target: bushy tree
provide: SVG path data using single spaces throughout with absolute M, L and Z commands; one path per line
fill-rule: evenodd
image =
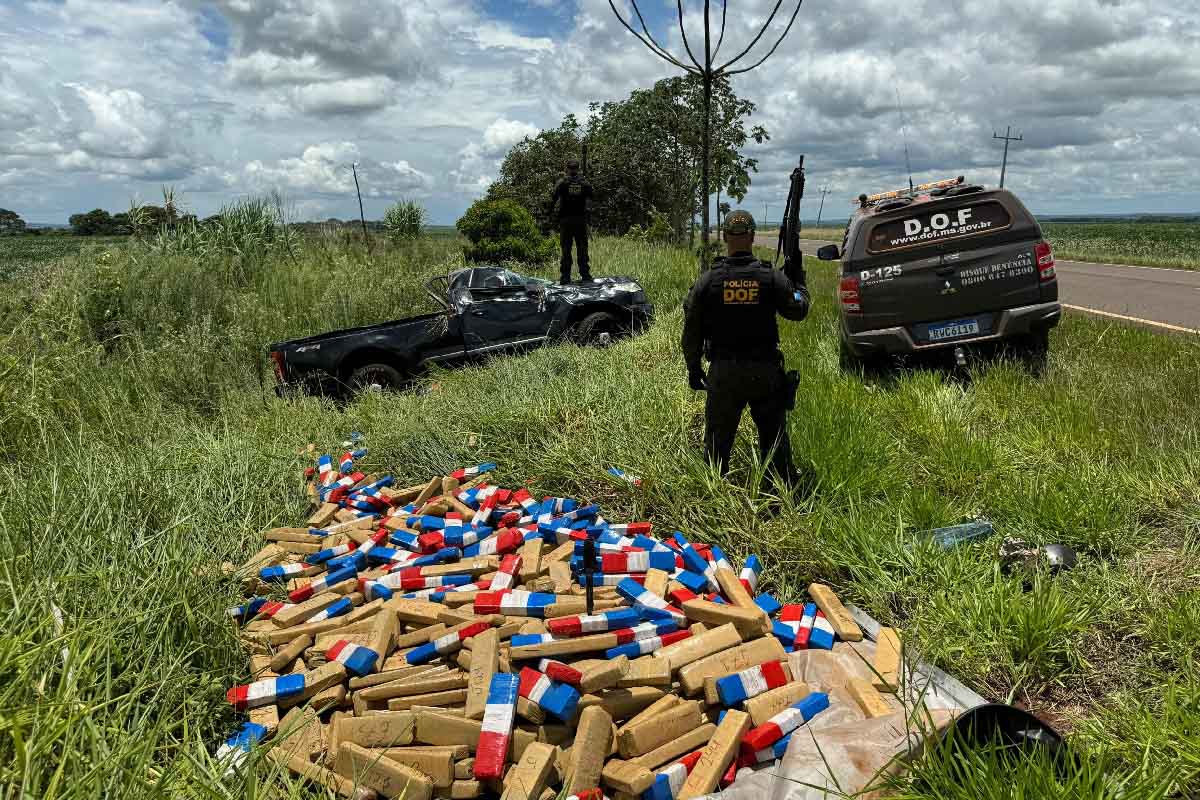
M 471 243 L 463 249 L 466 261 L 480 263 L 499 263 L 505 261 L 514 261 L 527 264 L 541 264 L 554 257 L 554 242 L 542 235 L 531 213 L 516 201 L 507 199 L 489 200 L 485 198 L 475 201 L 455 226 Z
M 72 215 L 68 218 L 73 234 L 82 236 L 97 235 L 106 235 L 111 233 L 114 224 L 112 215 L 102 209 L 95 209 L 89 212 Z
M 584 141 L 590 146 L 587 177 L 597 189 L 590 220 L 595 230 L 623 235 L 633 225 L 649 228 L 655 209 L 665 214 L 676 239 L 683 237 L 693 216 L 702 206 L 703 85 L 699 78 L 691 76 L 660 80 L 650 89 L 634 90 L 626 100 L 592 104 L 586 126 L 569 114 L 557 128 L 546 130 L 515 145 L 505 157 L 498 180 L 489 188 L 488 197 L 514 199 L 529 210 L 545 231 L 549 225 L 548 209 L 551 192 L 567 158 L 578 158 Z M 726 77 L 713 82 L 713 184 L 740 202 L 747 192 L 758 162 L 740 152 L 750 140 L 760 143 L 770 138 L 763 126 L 747 127 L 746 120 L 756 108 L 752 102 L 737 97 Z
M 0 236 L 9 235 L 16 235 L 26 231 L 26 223 L 17 213 L 6 209 L 0 208 Z
M 424 207 L 412 200 L 401 200 L 387 209 L 382 222 L 389 237 L 396 241 L 417 239 L 420 235 L 426 222 L 426 211 Z

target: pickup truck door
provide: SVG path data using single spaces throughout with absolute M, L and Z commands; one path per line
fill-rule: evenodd
M 477 269 L 478 276 L 472 278 L 470 289 L 456 298 L 462 322 L 463 340 L 468 353 L 482 353 L 509 348 L 526 349 L 539 346 L 546 340 L 553 313 L 544 302 L 544 296 L 540 291 L 529 291 L 523 283 L 504 283 L 492 277 L 486 281 L 476 279 L 491 271 Z
M 471 300 L 463 304 L 464 312 L 462 318 L 464 342 L 468 353 L 511 348 L 526 349 L 543 344 L 551 321 L 551 314 L 541 301 L 541 294 L 531 294 L 523 287 L 475 288 L 470 289 Z

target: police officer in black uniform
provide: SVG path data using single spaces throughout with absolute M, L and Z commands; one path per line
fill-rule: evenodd
M 560 283 L 570 283 L 572 271 L 572 242 L 576 244 L 581 282 L 591 282 L 588 252 L 588 223 L 587 219 L 588 201 L 594 196 L 591 184 L 579 174 L 579 161 L 572 159 L 567 162 L 567 177 L 556 183 L 551 200 L 550 214 L 552 219 L 559 208 L 561 256 L 560 265 Z
M 785 371 L 775 314 L 796 322 L 804 319 L 809 309 L 809 293 L 802 279 L 798 286 L 787 275 L 751 255 L 756 223 L 748 211 L 736 210 L 727 215 L 724 233 L 728 256 L 715 259 L 712 268 L 699 277 L 687 297 L 682 344 L 691 389 L 707 391 L 705 429 L 705 455 L 726 474 L 742 411 L 748 405 L 758 432 L 760 450 L 765 458 L 770 457 L 769 473 L 787 486 L 794 486 L 798 478 L 792 462 L 785 418 L 794 401 L 795 384 Z M 707 375 L 702 368 L 702 354 L 706 354 L 710 363 Z

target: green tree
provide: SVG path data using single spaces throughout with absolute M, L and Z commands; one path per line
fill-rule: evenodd
M 650 89 L 635 90 L 626 100 L 592 104 L 585 127 L 571 114 L 559 126 L 517 143 L 505 157 L 498 179 L 488 190 L 489 199 L 513 199 L 530 211 L 543 231 L 549 228 L 548 208 L 551 193 L 566 160 L 578 156 L 585 140 L 589 146 L 588 178 L 597 189 L 590 222 L 595 230 L 622 235 L 633 226 L 650 227 L 656 211 L 665 214 L 676 240 L 682 239 L 692 218 L 702 206 L 701 162 L 703 137 L 702 84 L 693 76 L 660 80 Z M 713 102 L 720 128 L 714 132 L 714 151 L 721 165 L 721 182 L 732 197 L 744 198 L 758 163 L 740 152 L 751 139 L 760 143 L 770 137 L 761 125 L 747 129 L 746 120 L 756 108 L 752 102 L 736 97 L 727 78 L 714 81 Z
M 95 209 L 89 212 L 71 215 L 69 221 L 73 233 L 80 236 L 101 235 L 108 235 L 113 231 L 114 225 L 113 216 L 103 209 Z
M 0 236 L 9 235 L 16 235 L 25 232 L 26 228 L 26 223 L 17 213 L 6 209 L 0 208 Z
M 485 198 L 476 201 L 456 223 L 456 227 L 471 243 L 463 249 L 468 262 L 499 263 L 505 261 L 514 261 L 527 264 L 541 264 L 554 257 L 554 241 L 542 236 L 533 217 L 525 207 L 511 199 L 489 200 Z

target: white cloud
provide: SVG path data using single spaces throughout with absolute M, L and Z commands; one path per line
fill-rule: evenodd
M 379 161 L 364 158 L 357 145 L 346 142 L 330 142 L 307 146 L 300 157 L 280 159 L 274 162 L 252 161 L 245 165 L 243 175 L 246 185 L 255 189 L 280 188 L 294 192 L 305 192 L 321 194 L 352 194 L 355 190 L 351 164 L 357 162 L 360 183 L 364 197 L 385 198 L 399 195 L 425 196 L 434 185 L 433 177 L 413 167 L 407 160 Z
M 541 129 L 534 125 L 501 117 L 494 121 L 485 128 L 480 139 L 469 143 L 459 151 L 459 165 L 450 174 L 451 183 L 458 192 L 473 196 L 482 194 L 495 178 L 502 160 L 511 147 L 527 137 L 535 137 Z

